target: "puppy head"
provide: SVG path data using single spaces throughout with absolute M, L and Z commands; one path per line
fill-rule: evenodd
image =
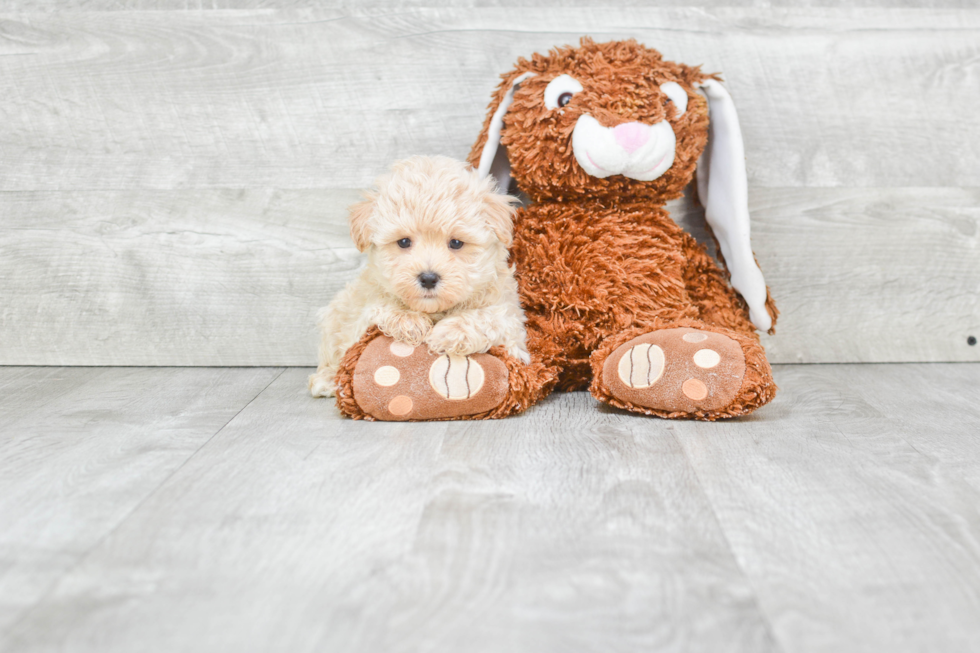
M 707 102 L 695 89 L 707 77 L 697 68 L 663 60 L 661 54 L 632 40 L 598 44 L 584 37 L 578 47 L 567 46 L 552 50 L 547 56 L 536 54 L 530 60 L 520 59 L 515 69 L 505 75 L 492 103 L 481 135 L 470 154 L 470 164 L 498 177 L 502 186 L 511 175 L 521 190 L 534 200 L 585 197 L 632 197 L 644 200 L 664 201 L 679 196 L 691 179 L 699 156 L 707 140 L 708 119 Z
M 442 312 L 494 287 L 500 274 L 506 272 L 507 250 L 512 241 L 513 199 L 498 193 L 493 178 L 480 179 L 477 172 L 464 163 L 444 157 L 413 157 L 395 164 L 390 173 L 376 180 L 377 191 L 350 209 L 351 235 L 359 250 L 368 253 L 368 271 L 387 292 L 396 296 L 411 309 L 428 313 Z

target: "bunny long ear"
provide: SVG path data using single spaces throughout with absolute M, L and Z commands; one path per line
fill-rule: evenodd
M 714 79 L 705 79 L 699 86 L 699 92 L 707 98 L 709 109 L 709 140 L 697 166 L 697 182 L 699 199 L 705 208 L 706 220 L 714 232 L 731 276 L 731 285 L 745 300 L 749 307 L 750 319 L 759 330 L 766 331 L 772 327 L 772 320 L 766 308 L 767 290 L 764 278 L 757 264 L 751 247 L 744 148 L 739 122 L 731 97 L 725 88 Z
M 513 100 L 514 93 L 521 82 L 536 74 L 532 72 L 526 72 L 515 78 L 494 113 L 488 127 L 487 139 L 480 156 L 478 170 L 481 179 L 490 173 L 495 179 L 500 192 L 506 194 L 510 183 L 510 167 L 505 148 L 500 145 L 500 137 L 503 126 L 503 118 Z

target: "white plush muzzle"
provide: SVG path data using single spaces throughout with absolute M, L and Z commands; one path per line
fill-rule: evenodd
M 577 121 L 573 133 L 572 142 L 573 152 L 577 162 L 591 176 L 602 178 L 617 174 L 639 181 L 652 181 L 664 174 L 674 163 L 676 140 L 674 132 L 667 120 L 650 125 L 638 122 L 625 123 L 611 128 L 602 126 L 592 115 L 584 114 Z

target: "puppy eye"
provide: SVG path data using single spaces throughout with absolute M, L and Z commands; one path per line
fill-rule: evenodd
M 666 95 L 665 106 L 669 103 L 673 103 L 677 112 L 676 115 L 678 118 L 684 114 L 687 108 L 688 98 L 686 91 L 677 82 L 667 82 L 660 85 L 660 90 Z
M 582 85 L 575 79 L 567 74 L 563 74 L 553 79 L 548 85 L 545 90 L 544 97 L 545 104 L 548 109 L 554 109 L 563 107 L 569 103 L 575 93 L 581 92 L 583 89 Z
M 449 247 L 454 250 L 457 250 L 463 247 L 464 243 L 457 239 L 451 239 L 449 242 Z
M 400 248 L 406 249 L 411 246 L 411 238 L 403 238 L 399 240 L 398 239 L 397 243 Z

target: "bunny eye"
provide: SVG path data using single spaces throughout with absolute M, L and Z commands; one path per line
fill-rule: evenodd
M 678 118 L 684 114 L 687 108 L 688 98 L 686 91 L 677 82 L 667 82 L 660 85 L 660 90 L 667 96 L 667 100 L 673 103 L 677 112 L 676 117 Z
M 575 79 L 567 74 L 563 74 L 553 79 L 546 88 L 544 94 L 544 98 L 545 106 L 549 109 L 554 109 L 563 107 L 569 103 L 575 93 L 581 92 L 583 89 L 582 85 Z

